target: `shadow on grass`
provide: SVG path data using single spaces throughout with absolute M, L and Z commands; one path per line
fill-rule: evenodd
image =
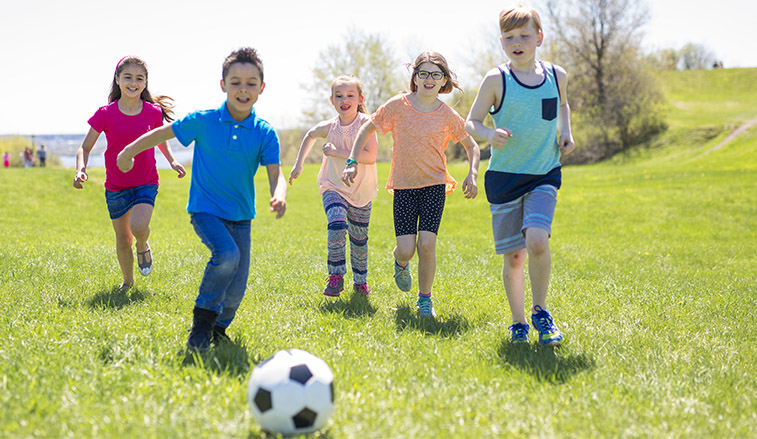
M 395 324 L 398 332 L 410 329 L 418 330 L 430 335 L 435 335 L 443 337 L 455 337 L 470 329 L 471 325 L 466 318 L 458 314 L 453 315 L 448 318 L 438 318 L 419 317 L 415 309 L 408 306 L 401 306 L 396 309 Z
M 218 374 L 226 374 L 245 379 L 249 374 L 251 367 L 247 345 L 247 341 L 239 338 L 235 338 L 230 341 L 222 342 L 213 345 L 209 351 L 202 353 L 190 351 L 185 348 L 179 354 L 184 356 L 182 364 L 185 366 L 196 366 Z
M 566 382 L 574 376 L 582 372 L 595 369 L 595 360 L 584 354 L 577 355 L 564 353 L 567 348 L 555 347 L 545 347 L 538 344 L 513 344 L 508 340 L 504 340 L 500 346 L 498 353 L 500 358 L 503 362 L 532 375 L 540 381 L 561 384 Z
M 349 301 L 345 301 L 340 297 L 339 299 L 335 300 L 328 299 L 319 305 L 319 310 L 323 313 L 327 313 L 325 312 L 342 314 L 346 318 L 357 319 L 366 316 L 373 316 L 377 310 L 370 302 L 368 298 L 359 293 L 353 293 L 349 299 Z
M 117 285 L 110 289 L 104 289 L 98 292 L 86 302 L 92 308 L 101 309 L 105 308 L 118 309 L 138 303 L 143 302 L 147 296 L 146 292 L 140 290 L 139 288 L 133 287 L 127 290 L 120 289 Z

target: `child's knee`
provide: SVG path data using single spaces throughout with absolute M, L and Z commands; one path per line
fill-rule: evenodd
M 540 255 L 549 251 L 549 234 L 546 230 L 531 228 L 526 231 L 526 245 L 529 254 Z
M 525 266 L 526 256 L 527 256 L 526 249 L 521 249 L 504 255 L 504 265 L 505 269 L 521 269 Z

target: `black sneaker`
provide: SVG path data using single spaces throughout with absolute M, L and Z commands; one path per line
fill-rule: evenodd
M 219 313 L 206 309 L 195 307 L 193 311 L 193 324 L 188 338 L 186 344 L 189 350 L 204 352 L 210 350 L 211 342 L 212 330 Z
M 231 342 L 231 338 L 226 334 L 226 328 L 216 325 L 212 327 L 211 339 L 211 343 L 216 344 L 216 345 L 222 343 Z

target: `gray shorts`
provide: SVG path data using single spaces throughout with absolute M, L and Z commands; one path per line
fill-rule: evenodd
M 489 204 L 492 215 L 492 227 L 496 254 L 505 254 L 514 252 L 525 248 L 525 229 L 530 228 L 537 228 L 545 230 L 551 235 L 551 226 L 557 199 L 557 189 L 550 185 L 542 185 L 514 201 L 502 204 Z

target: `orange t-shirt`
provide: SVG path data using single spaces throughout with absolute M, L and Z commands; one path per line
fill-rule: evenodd
M 441 184 L 445 184 L 447 195 L 453 191 L 457 183 L 447 171 L 445 151 L 449 140 L 459 142 L 467 137 L 464 119 L 454 110 L 444 103 L 435 111 L 428 113 L 423 113 L 416 110 L 407 98 L 407 94 L 401 94 L 391 98 L 372 115 L 371 120 L 380 134 L 392 132 L 393 145 L 391 166 L 386 188 L 390 193 L 395 189 L 407 189 L 418 188 Z

